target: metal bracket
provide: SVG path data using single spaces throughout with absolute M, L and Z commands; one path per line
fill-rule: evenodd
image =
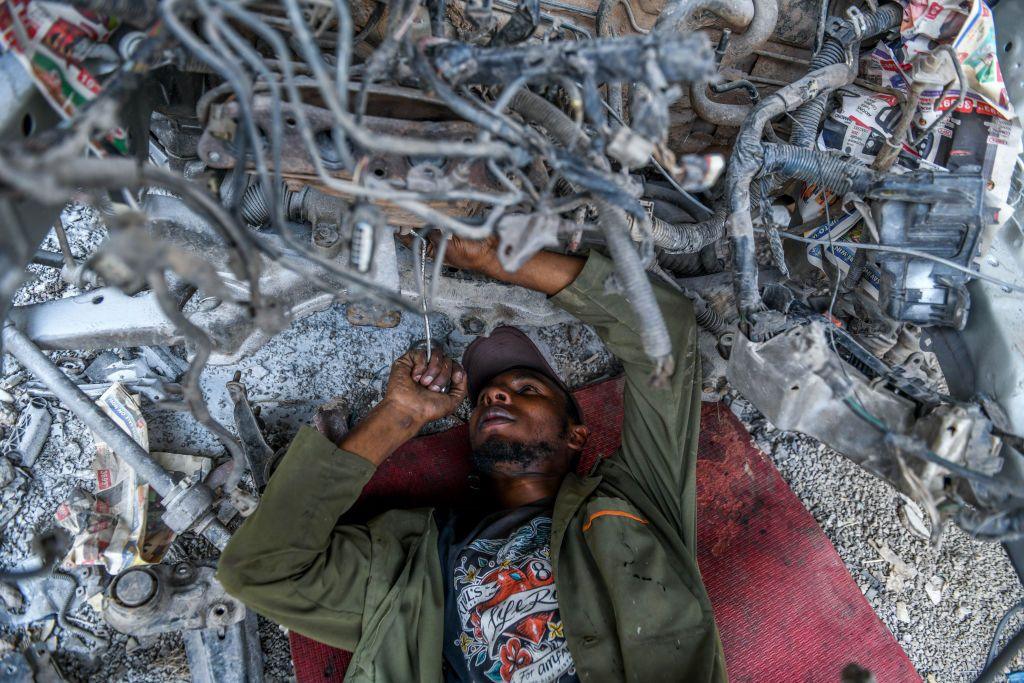
M 237 433 L 241 442 L 247 463 L 257 489 L 261 491 L 267 485 L 275 453 L 265 442 L 255 413 L 248 400 L 246 388 L 240 381 L 240 372 L 236 372 L 232 380 L 225 385 L 234 406 L 233 413 Z
M 180 562 L 173 565 L 161 564 L 130 568 L 119 574 L 107 589 L 102 602 L 102 614 L 107 623 L 120 632 L 137 636 L 144 636 L 181 630 L 224 629 L 246 618 L 246 609 L 240 601 L 226 593 L 214 576 L 215 570 L 212 566 L 196 565 L 189 562 Z
M 223 629 L 209 629 L 188 631 L 183 635 L 192 683 L 261 683 L 263 679 L 263 657 L 257 627 L 256 615 L 248 609 L 243 619 Z

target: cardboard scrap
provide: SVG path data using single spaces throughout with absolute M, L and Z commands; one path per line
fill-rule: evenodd
M 97 75 L 119 60 L 117 52 L 108 42 L 118 25 L 117 21 L 99 16 L 87 10 L 81 10 L 67 4 L 34 0 L 8 0 L 0 4 L 0 47 L 13 53 L 31 76 L 39 90 L 52 107 L 66 118 L 71 118 L 87 103 L 98 95 L 103 88 Z M 106 141 L 120 153 L 128 154 L 127 133 L 121 127 L 107 133 Z

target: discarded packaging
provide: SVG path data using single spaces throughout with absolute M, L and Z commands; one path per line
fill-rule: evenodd
M 140 482 L 133 469 L 125 464 L 104 442 L 97 440 L 94 467 L 96 495 L 77 489 L 69 499 L 59 506 L 55 516 L 60 525 L 75 535 L 72 548 L 66 561 L 72 565 L 103 565 L 109 573 L 116 574 L 128 567 L 159 562 L 174 538 L 174 533 L 161 522 L 161 509 L 158 499 L 147 484 Z M 129 394 L 122 384 L 114 383 L 96 402 L 113 420 L 137 442 L 148 450 L 148 431 L 136 398 Z M 210 473 L 212 462 L 208 457 L 156 452 L 151 455 L 166 469 L 192 479 L 203 480 Z

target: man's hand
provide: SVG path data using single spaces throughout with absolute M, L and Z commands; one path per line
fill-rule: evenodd
M 451 414 L 467 396 L 466 374 L 460 364 L 435 349 L 428 363 L 424 350 L 411 350 L 398 359 L 392 366 L 383 401 L 400 413 L 411 417 L 422 425 Z
M 451 235 L 445 250 L 444 260 L 447 265 L 455 268 L 487 274 L 503 273 L 497 253 L 498 238 L 495 234 L 483 240 L 470 240 Z M 441 241 L 441 232 L 435 231 L 430 234 L 430 256 L 435 257 Z
M 444 255 L 445 263 L 453 267 L 478 272 L 498 280 L 541 292 L 549 296 L 553 296 L 572 283 L 582 270 L 585 263 L 584 258 L 541 250 L 515 272 L 508 272 L 502 267 L 497 253 L 498 237 L 493 235 L 484 240 L 469 240 L 454 236 L 450 237 Z M 431 255 L 436 254 L 442 235 L 437 231 L 430 233 Z
M 427 422 L 450 415 L 467 396 L 467 377 L 462 366 L 437 351 L 427 363 L 425 350 L 412 350 L 403 355 L 393 364 L 383 400 L 342 440 L 338 446 L 378 465 L 404 443 L 415 436 Z

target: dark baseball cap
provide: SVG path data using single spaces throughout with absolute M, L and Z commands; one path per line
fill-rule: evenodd
M 554 371 L 536 345 L 526 334 L 519 329 L 511 326 L 499 326 L 493 330 L 490 336 L 476 338 L 465 351 L 462 360 L 462 364 L 466 372 L 470 401 L 475 405 L 479 394 L 495 377 L 509 370 L 523 368 L 536 372 L 548 378 L 565 393 L 568 400 L 581 420 L 583 415 L 579 405 L 569 388 Z

